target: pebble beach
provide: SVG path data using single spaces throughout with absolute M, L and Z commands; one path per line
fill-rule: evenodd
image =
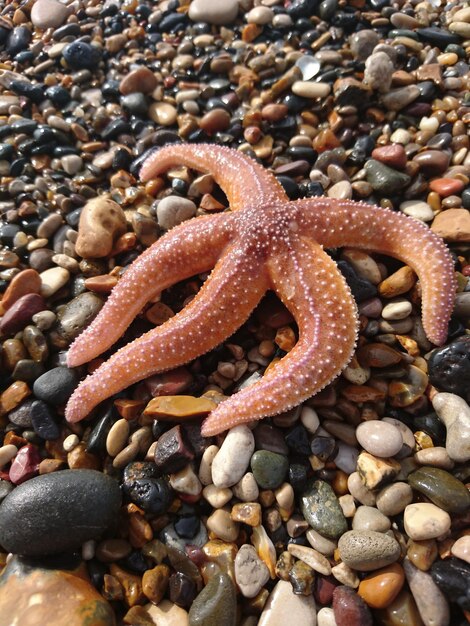
M 103 0 L 0 0 L 0 626 L 381 626 L 464 626 L 470 622 L 470 81 L 470 4 L 465 1 L 423 0 Z M 175 226 L 199 216 L 230 212 L 229 202 L 211 174 L 180 166 L 143 183 L 138 175 L 147 156 L 164 145 L 201 143 L 225 146 L 250 156 L 276 177 L 290 200 L 323 197 L 369 203 L 423 222 L 448 245 L 454 263 L 457 291 L 446 342 L 437 348 L 426 336 L 421 319 L 421 284 L 412 268 L 393 258 L 352 248 L 327 249 L 350 288 L 359 310 L 359 335 L 354 356 L 340 376 L 319 393 L 288 412 L 238 426 L 212 438 L 201 436 L 201 420 L 228 397 L 256 382 L 297 344 L 298 328 L 291 314 L 270 291 L 236 333 L 210 352 L 178 368 L 146 378 L 103 402 L 84 421 L 68 423 L 64 408 L 80 381 L 121 347 L 178 314 L 199 291 L 209 274 L 198 274 L 165 290 L 145 306 L 115 346 L 83 366 L 67 367 L 67 350 L 96 316 L 132 262 Z

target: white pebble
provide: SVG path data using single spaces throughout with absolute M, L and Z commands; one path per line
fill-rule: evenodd
M 250 429 L 244 425 L 240 425 L 230 429 L 219 451 L 215 457 L 212 464 L 212 478 L 215 485 L 219 487 L 230 487 L 236 484 L 242 478 L 248 467 L 255 446 L 254 437 Z

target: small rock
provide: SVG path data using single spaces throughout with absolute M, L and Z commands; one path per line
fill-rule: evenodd
M 470 564 L 470 535 L 465 535 L 456 540 L 452 546 L 451 551 L 452 555 Z
M 372 151 L 372 158 L 392 168 L 403 170 L 406 166 L 407 160 L 406 152 L 403 146 L 397 143 L 381 146 L 379 146 Z
M 78 383 L 78 378 L 75 370 L 64 367 L 57 367 L 49 370 L 34 381 L 33 390 L 37 398 L 53 405 L 59 405 L 64 404 L 68 400 Z
M 195 22 L 205 22 L 210 24 L 223 25 L 227 25 L 234 21 L 237 16 L 239 7 L 238 0 L 223 0 L 225 2 L 215 3 L 211 0 L 193 0 L 190 5 L 188 15 L 191 20 Z
M 470 588 L 468 584 L 470 577 L 470 565 L 464 561 L 454 558 L 443 560 L 436 560 L 431 567 L 430 572 L 433 580 L 449 601 L 457 604 L 465 611 L 470 611 Z
M 244 543 L 240 548 L 235 559 L 235 579 L 244 597 L 251 598 L 255 597 L 270 578 L 269 570 L 264 563 L 259 557 L 254 547 Z
M 447 430 L 446 445 L 446 449 L 451 459 L 455 461 L 464 463 L 470 460 L 470 407 L 463 399 L 456 395 L 449 393 L 440 393 L 435 395 L 432 401 L 435 410 L 438 416 L 444 423 Z
M 23 329 L 31 320 L 34 315 L 48 308 L 42 296 L 36 293 L 31 293 L 22 296 L 12 304 L 0 320 L 0 333 L 4 335 L 11 335 Z
M 119 85 L 119 90 L 121 94 L 126 95 L 136 92 L 140 92 L 146 94 L 150 93 L 154 90 L 158 83 L 156 76 L 150 69 L 144 66 L 138 68 L 131 71 L 123 77 Z
M 389 517 L 397 515 L 403 512 L 406 506 L 412 502 L 413 498 L 413 493 L 411 488 L 407 483 L 401 482 L 394 482 L 380 490 L 376 497 L 376 505 L 379 511 Z
M 470 493 L 461 481 L 445 470 L 435 467 L 422 467 L 408 475 L 408 481 L 411 487 L 415 490 L 423 494 L 437 506 L 450 513 L 462 513 L 470 507 Z
M 154 624 L 158 624 L 158 626 L 189 626 L 189 617 L 187 611 L 168 600 L 163 600 L 157 606 L 153 604 L 145 605 L 145 609 L 152 619 Z
M 44 271 L 40 275 L 41 284 L 40 293 L 44 298 L 48 298 L 54 294 L 69 281 L 70 275 L 69 271 L 67 269 L 60 267 L 54 267 Z
M 8 551 L 32 556 L 54 554 L 79 548 L 83 542 L 97 538 L 116 521 L 121 500 L 118 482 L 103 473 L 92 470 L 65 470 L 32 478 L 17 488 L 7 496 L 0 506 L 0 544 Z M 76 494 L 86 494 L 86 499 L 78 498 Z
M 332 606 L 336 623 L 337 626 L 373 626 L 373 621 L 371 613 L 367 605 L 361 597 L 357 594 L 355 590 L 350 587 L 344 586 L 337 586 L 333 593 L 333 602 Z
M 387 517 L 376 508 L 362 505 L 363 506 L 358 507 L 354 515 L 352 523 L 352 530 L 372 530 L 378 532 L 385 532 L 390 529 L 391 523 L 388 517 Z
M 411 504 L 406 507 L 404 513 L 404 524 L 405 530 L 410 538 L 417 541 L 441 537 L 450 529 L 451 521 L 449 514 L 433 504 L 424 502 Z
M 409 184 L 411 179 L 408 175 L 393 169 L 374 159 L 370 159 L 365 166 L 367 182 L 370 183 L 375 191 L 384 196 L 391 195 L 400 191 Z
M 211 399 L 204 397 L 197 398 L 197 397 L 182 395 L 174 396 L 159 396 L 151 400 L 147 405 L 144 411 L 144 415 L 150 415 L 152 418 L 164 421 L 179 421 L 200 416 L 204 416 L 217 407 L 217 404 Z
M 307 596 L 295 595 L 290 582 L 279 580 L 270 595 L 264 607 L 257 626 L 285 626 L 294 616 L 297 623 L 311 626 L 315 626 L 316 622 L 316 608 L 314 599 L 312 595 Z
M 450 614 L 448 602 L 442 592 L 433 580 L 431 575 L 418 569 L 408 559 L 404 559 L 403 566 L 407 581 L 418 608 L 420 614 L 425 626 L 449 626 L 450 620 Z
M 60 312 L 59 317 L 59 324 L 58 331 L 63 338 L 68 342 L 73 341 L 82 331 L 96 316 L 104 304 L 103 300 L 95 294 L 89 292 L 85 292 L 68 302 Z
M 159 226 L 165 230 L 169 230 L 175 226 L 195 216 L 197 208 L 195 204 L 189 199 L 171 195 L 162 199 L 157 206 L 157 217 Z
M 357 462 L 357 471 L 366 487 L 371 490 L 379 488 L 392 481 L 394 477 L 398 474 L 401 468 L 400 463 L 390 458 L 379 458 L 374 456 L 367 452 L 360 452 Z
M 384 52 L 379 51 L 372 54 L 365 59 L 365 63 L 364 82 L 369 85 L 373 89 L 378 91 L 381 93 L 388 93 L 391 84 L 394 66 L 389 56 Z
M 215 485 L 222 488 L 234 486 L 239 481 L 245 473 L 254 450 L 254 438 L 250 429 L 244 425 L 240 425 L 230 429 L 219 451 L 215 457 L 212 464 L 212 478 Z
M 1 302 L 4 311 L 8 310 L 13 304 L 23 296 L 29 294 L 37 294 L 40 292 L 41 282 L 38 272 L 33 269 L 26 269 L 21 271 L 13 277 L 3 295 Z
M 228 575 L 222 572 L 219 572 L 214 574 L 208 583 L 195 599 L 189 612 L 189 626 L 218 626 L 222 624 L 225 626 L 235 626 L 237 610 L 235 588 L 231 579 Z
M 331 90 L 331 86 L 327 83 L 316 82 L 306 81 L 297 81 L 293 83 L 291 88 L 293 93 L 298 96 L 306 98 L 314 99 L 319 98 L 324 98 L 329 95 Z
M 392 90 L 382 96 L 382 102 L 386 109 L 393 111 L 399 111 L 416 100 L 420 95 L 420 89 L 414 84 Z
M 70 9 L 64 4 L 56 0 L 37 0 L 33 5 L 31 11 L 31 21 L 35 27 L 41 30 L 47 30 L 48 28 L 52 28 L 56 29 L 64 23 L 70 12 Z
M 370 420 L 360 423 L 356 430 L 356 436 L 358 441 L 366 451 L 373 455 L 380 457 L 391 457 L 398 453 L 401 449 L 403 444 L 403 439 L 401 433 L 391 424 L 378 420 Z
M 437 214 L 431 226 L 431 230 L 440 236 L 446 241 L 453 242 L 470 242 L 470 213 L 467 209 L 459 208 L 451 208 Z
M 263 489 L 276 489 L 281 485 L 286 475 L 288 468 L 288 462 L 287 457 L 267 450 L 259 450 L 253 454 L 250 463 L 253 474 L 258 485 Z
M 29 480 L 38 474 L 39 465 L 41 458 L 37 447 L 31 444 L 28 444 L 20 448 L 18 452 L 12 461 L 8 475 L 9 480 L 14 484 L 17 485 Z
M 400 557 L 400 547 L 397 541 L 393 537 L 379 532 L 363 530 L 361 531 L 352 530 L 343 534 L 339 540 L 338 547 L 342 561 L 351 568 L 363 571 L 370 571 L 384 567 L 393 563 Z
M 366 602 L 369 607 L 376 609 L 385 608 L 391 604 L 400 592 L 404 584 L 405 576 L 403 568 L 397 563 L 393 563 L 383 568 L 379 569 L 368 575 L 361 581 L 358 590 L 358 594 Z
M 185 467 L 194 457 L 194 452 L 189 446 L 184 436 L 182 427 L 179 425 L 165 432 L 158 438 L 155 450 L 155 462 L 157 466 L 162 472 L 171 473 L 177 472 Z
M 121 206 L 106 196 L 100 196 L 87 202 L 81 213 L 78 231 L 78 237 L 75 247 L 78 254 L 85 258 L 99 258 L 108 256 L 111 252 L 114 243 L 118 237 L 126 232 L 127 226 L 126 218 Z
M 304 517 L 312 528 L 322 535 L 330 539 L 335 539 L 344 533 L 347 529 L 347 523 L 335 493 L 329 484 L 321 480 L 317 480 L 310 483 L 306 491 L 302 494 L 301 501 L 301 510 Z

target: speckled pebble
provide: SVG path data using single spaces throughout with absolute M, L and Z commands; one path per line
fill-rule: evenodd
M 431 503 L 423 502 L 410 504 L 406 507 L 404 513 L 404 524 L 405 530 L 410 538 L 417 541 L 438 538 L 444 535 L 449 530 L 451 523 L 451 519 L 448 513 L 440 508 Z
M 392 537 L 388 535 L 374 531 L 364 530 L 352 530 L 345 533 L 341 536 L 338 543 L 338 547 L 342 561 L 351 568 L 363 571 L 370 571 L 384 567 L 396 561 L 400 555 L 400 547 L 397 541 Z

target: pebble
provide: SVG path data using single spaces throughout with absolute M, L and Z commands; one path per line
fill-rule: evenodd
M 10 559 L 0 578 L 1 593 L 0 598 L 0 614 L 7 617 L 10 623 L 24 624 L 31 623 L 31 613 L 34 612 L 33 622 L 53 626 L 62 626 L 65 614 L 68 626 L 83 626 L 85 615 L 93 615 L 93 626 L 114 626 L 115 622 L 113 610 L 109 604 L 88 580 L 85 567 L 72 558 L 64 559 L 63 569 L 59 569 L 61 563 L 46 565 L 16 556 Z M 56 609 L 60 606 L 60 612 Z
M 32 478 L 18 487 L 5 498 L 0 506 L 0 544 L 9 551 L 30 556 L 53 554 L 78 548 L 85 541 L 96 539 L 116 521 L 121 501 L 120 490 L 117 482 L 105 474 L 92 470 L 66 470 Z M 87 493 L 86 501 L 76 496 L 80 493 Z
M 258 450 L 252 455 L 250 463 L 252 472 L 255 479 L 261 489 L 277 489 L 282 483 L 286 475 L 288 468 L 288 461 L 285 456 L 266 450 Z
M 290 554 L 299 559 L 311 567 L 315 571 L 325 576 L 329 576 L 331 573 L 331 565 L 326 557 L 315 549 L 292 543 L 288 545 L 288 550 Z
M 212 462 L 212 478 L 213 482 L 217 487 L 224 488 L 233 486 L 241 480 L 247 469 L 254 450 L 254 438 L 250 429 L 244 425 L 240 425 L 230 429 L 219 451 Z
M 468 612 L 470 605 L 470 589 L 468 583 L 470 575 L 470 566 L 464 561 L 454 558 L 437 561 L 431 566 L 430 573 L 433 580 L 439 588 L 446 596 L 451 603 L 455 603 Z
M 31 320 L 34 315 L 48 308 L 42 296 L 36 293 L 31 293 L 22 296 L 11 305 L 3 316 L 0 321 L 0 333 L 4 335 L 11 335 L 23 329 Z
M 310 99 L 323 98 L 329 95 L 331 88 L 329 84 L 327 83 L 304 81 L 295 81 L 291 87 L 292 91 L 295 95 Z
M 403 439 L 401 433 L 391 424 L 378 420 L 371 420 L 360 423 L 356 430 L 356 437 L 361 446 L 369 453 L 379 457 L 391 457 L 398 453 L 401 449 L 403 444 Z
M 104 304 L 103 300 L 95 294 L 89 292 L 85 292 L 74 298 L 66 304 L 59 314 L 59 325 L 58 330 L 61 336 L 68 342 L 73 341 L 82 331 L 96 316 Z
M 235 580 L 245 598 L 254 598 L 260 592 L 262 588 L 268 581 L 270 577 L 269 571 L 265 564 L 259 557 L 254 547 L 247 544 L 243 544 L 238 551 L 235 560 Z
M 388 54 L 380 51 L 372 54 L 365 59 L 364 82 L 371 87 L 370 88 L 378 91 L 381 93 L 387 93 L 392 82 L 392 77 L 394 70 L 394 66 Z
M 352 530 L 344 533 L 340 538 L 338 544 L 339 553 L 343 562 L 350 567 L 362 571 L 372 571 L 386 566 L 397 561 L 400 555 L 400 547 L 397 541 L 389 535 L 374 531 L 366 530 Z
M 379 458 L 367 452 L 361 452 L 357 460 L 357 470 L 366 488 L 371 490 L 379 488 L 392 481 L 397 476 L 401 469 L 400 463 L 391 458 Z
M 225 0 L 219 3 L 215 3 L 210 0 L 193 0 L 190 5 L 188 15 L 191 20 L 195 22 L 205 22 L 210 24 L 223 25 L 232 23 L 237 16 L 239 7 L 238 0 Z
M 121 207 L 115 202 L 104 195 L 88 201 L 82 210 L 80 216 L 77 241 L 75 245 L 76 250 L 79 255 L 85 258 L 101 258 L 109 255 L 117 238 L 126 232 L 126 217 Z
M 470 493 L 461 481 L 445 470 L 435 467 L 422 467 L 408 475 L 408 481 L 411 487 L 425 496 L 437 506 L 449 513 L 462 513 L 470 507 Z
M 470 213 L 467 209 L 457 208 L 451 208 L 439 213 L 435 218 L 431 226 L 432 230 L 446 241 L 453 242 L 470 242 Z
M 31 11 L 31 20 L 34 26 L 42 30 L 47 30 L 48 28 L 52 28 L 56 29 L 64 23 L 70 12 L 69 8 L 64 4 L 56 0 L 37 0 L 33 5 Z
M 420 220 L 426 222 L 431 222 L 434 218 L 434 213 L 431 207 L 427 202 L 416 200 L 409 200 L 401 203 L 399 209 L 404 213 L 409 216 Z
M 316 622 L 316 607 L 313 595 L 304 596 L 294 594 L 291 583 L 283 580 L 279 580 L 270 594 L 259 619 L 258 626 L 285 626 L 294 616 L 298 624 L 303 624 L 311 626 L 315 626 Z
M 460 559 L 465 561 L 470 564 L 470 535 L 464 535 L 456 540 L 452 546 L 451 551 L 452 555 Z
M 378 193 L 383 196 L 392 195 L 405 187 L 407 187 L 411 180 L 409 176 L 390 167 L 374 159 L 370 159 L 365 166 L 366 176 L 367 182 L 371 184 L 372 188 Z
M 404 559 L 403 566 L 407 581 L 419 611 L 421 617 L 425 626 L 449 626 L 450 622 L 450 614 L 448 602 L 443 594 L 433 580 L 430 574 L 422 571 L 415 567 L 409 560 Z
M 75 370 L 64 367 L 56 367 L 47 371 L 34 382 L 33 389 L 35 396 L 39 399 L 54 405 L 62 405 L 67 401 L 78 383 L 78 378 Z
M 424 448 L 415 452 L 414 459 L 421 465 L 427 465 L 440 468 L 446 470 L 452 469 L 455 464 L 449 456 L 445 448 L 440 446 L 436 446 L 431 448 Z
M 392 517 L 403 512 L 406 506 L 412 502 L 413 498 L 413 494 L 411 486 L 407 483 L 398 481 L 386 486 L 377 493 L 376 500 L 377 509 L 386 516 Z
M 405 530 L 410 538 L 417 541 L 442 537 L 450 529 L 451 521 L 449 514 L 445 511 L 431 503 L 423 502 L 410 504 L 406 507 L 404 513 L 404 524 Z
M 321 480 L 317 480 L 310 483 L 306 490 L 303 493 L 301 499 L 301 510 L 304 517 L 311 527 L 320 534 L 330 539 L 335 539 L 347 530 L 347 523 L 335 493 L 329 484 Z
M 196 205 L 191 200 L 177 196 L 167 196 L 158 203 L 157 210 L 157 217 L 159 226 L 165 230 L 169 230 L 175 226 L 193 217 L 196 213 Z
M 362 505 L 363 506 L 358 507 L 354 515 L 352 523 L 352 530 L 370 530 L 378 532 L 385 532 L 390 529 L 391 523 L 388 517 L 387 517 L 376 508 Z
M 467 462 L 470 458 L 470 408 L 464 400 L 455 394 L 447 393 L 439 393 L 434 396 L 432 402 L 435 410 L 439 418 L 444 422 L 447 431 L 446 442 L 446 450 L 452 460 L 456 462 Z
M 187 611 L 168 600 L 163 600 L 158 605 L 151 604 L 145 605 L 145 610 L 153 621 L 149 626 L 159 625 L 160 626 L 189 626 L 189 617 Z M 142 625 L 147 626 L 147 624 Z
M 225 626 L 235 626 L 236 622 L 236 594 L 234 585 L 230 577 L 225 573 L 219 572 L 214 574 L 207 584 L 198 595 L 195 599 L 189 611 L 189 626 L 218 626 L 223 624 Z
M 450 343 L 449 345 L 432 351 L 428 362 L 429 381 L 440 390 L 459 395 L 465 398 L 467 394 L 467 388 L 466 381 L 470 373 L 470 337 L 463 335 Z
M 228 510 L 222 509 L 217 509 L 207 519 L 206 523 L 208 530 L 212 532 L 215 536 L 224 541 L 229 542 L 233 542 L 237 539 L 239 532 L 239 525 L 233 521 Z
M 373 622 L 372 615 L 367 605 L 364 601 L 351 587 L 345 586 L 337 586 L 333 593 L 333 602 L 332 606 L 335 618 L 336 626 L 372 626 Z
M 129 72 L 121 81 L 119 85 L 119 90 L 121 94 L 126 95 L 136 92 L 140 92 L 146 94 L 151 93 L 156 87 L 158 83 L 156 76 L 149 68 L 143 66 Z
M 40 292 L 41 282 L 38 272 L 32 269 L 26 269 L 21 271 L 13 277 L 3 295 L 1 302 L 2 307 L 5 312 L 7 310 L 23 296 L 29 294 L 37 294 Z
M 45 298 L 49 298 L 65 285 L 69 282 L 70 274 L 67 269 L 60 267 L 53 267 L 39 274 L 41 282 L 40 294 Z
M 405 574 L 401 565 L 397 563 L 393 563 L 385 567 L 377 570 L 363 578 L 359 585 L 357 593 L 366 603 L 370 608 L 377 609 L 387 608 L 395 599 L 398 595 L 403 587 L 405 579 Z

